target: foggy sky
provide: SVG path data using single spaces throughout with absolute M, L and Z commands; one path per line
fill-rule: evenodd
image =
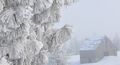
M 73 26 L 73 36 L 74 36 L 79 39 L 80 39 L 80 40 L 93 35 L 106 35 L 111 38 L 115 36 L 115 34 L 120 34 L 120 28 L 119 30 L 120 26 L 120 0 L 80 0 L 79 2 L 75 3 L 68 7 L 63 8 L 62 13 L 62 15 L 61 22 L 57 24 L 60 26 L 63 26 L 65 24 L 69 24 Z

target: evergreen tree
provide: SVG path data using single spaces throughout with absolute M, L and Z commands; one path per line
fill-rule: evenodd
M 9 64 L 17 65 L 44 65 L 48 63 L 49 57 L 51 55 L 55 55 L 55 58 L 60 58 L 58 61 L 57 59 L 55 63 L 60 61 L 59 60 L 61 59 L 61 55 L 59 55 L 59 51 L 62 47 L 62 46 L 70 37 L 71 30 L 69 25 L 66 25 L 60 29 L 57 29 L 53 27 L 55 23 L 59 21 L 60 17 L 60 11 L 61 7 L 68 5 L 73 2 L 75 2 L 72 0 L 0 0 L 0 39 L 0 57 L 1 59 L 3 58 L 9 62 L 11 63 Z M 62 65 L 61 62 L 59 63 L 56 64 L 58 65 Z M 0 60 L 1 61 L 3 60 Z

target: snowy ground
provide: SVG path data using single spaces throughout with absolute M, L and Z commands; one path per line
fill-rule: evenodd
M 74 55 L 76 56 L 71 56 L 68 61 L 69 64 L 72 65 L 80 65 L 80 56 L 78 55 Z
M 109 56 L 104 58 L 100 61 L 96 63 L 82 64 L 81 65 L 120 65 L 120 52 L 118 52 L 118 56 Z M 80 65 L 80 60 L 79 57 L 80 59 L 79 55 L 74 55 L 76 56 L 71 56 L 68 61 L 70 65 Z

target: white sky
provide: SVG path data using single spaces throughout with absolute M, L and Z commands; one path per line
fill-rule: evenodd
M 120 26 L 120 0 L 80 0 L 79 2 L 75 3 L 72 5 L 68 7 L 63 10 L 62 11 L 62 16 L 61 21 L 62 22 L 58 23 L 60 27 L 61 26 L 64 24 L 69 24 L 73 26 L 73 36 L 74 36 L 81 40 L 82 39 L 92 35 L 100 35 L 102 34 L 107 35 L 112 38 L 115 34 L 119 34 L 120 32 L 120 28 L 119 30 Z

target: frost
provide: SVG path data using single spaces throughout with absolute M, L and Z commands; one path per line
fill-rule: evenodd
M 80 50 L 94 50 L 99 46 L 97 45 L 102 44 L 106 37 L 107 36 L 94 36 L 89 39 L 84 40 L 84 43 L 83 41 L 80 47 Z
M 48 61 L 50 60 L 49 56 L 53 55 L 55 58 L 59 58 L 59 60 L 56 59 L 56 61 L 53 65 L 56 63 L 59 65 L 61 65 L 63 62 L 62 53 L 61 55 L 59 54 L 64 43 L 70 38 L 71 34 L 71 27 L 67 25 L 66 25 L 60 29 L 57 29 L 53 27 L 54 23 L 59 21 L 60 17 L 60 11 L 61 7 L 65 5 L 67 3 L 71 3 L 72 1 L 73 0 L 68 1 L 70 0 L 0 0 L 0 39 L 0 65 L 3 65 L 3 63 L 6 65 L 45 65 L 50 62 Z M 57 63 L 58 62 L 60 63 Z

